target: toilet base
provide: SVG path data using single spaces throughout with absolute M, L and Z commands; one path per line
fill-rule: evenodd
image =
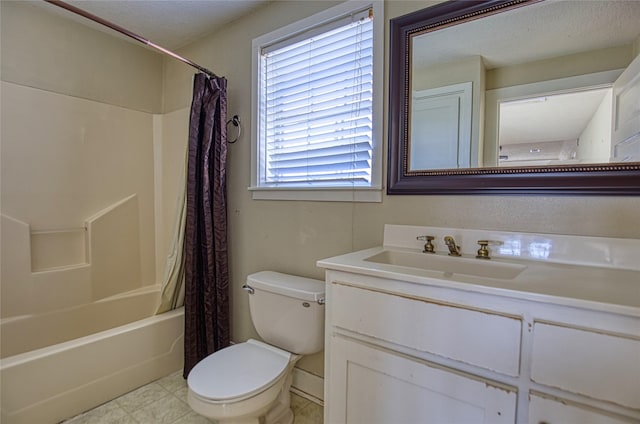
M 236 419 L 219 419 L 218 424 L 292 424 L 294 420 L 294 415 L 292 410 L 290 407 L 290 393 L 289 391 L 291 384 L 290 378 L 288 378 L 276 401 L 273 403 L 271 408 L 262 417 L 243 417 Z
M 237 417 L 233 417 L 234 413 L 224 415 L 212 414 L 210 409 L 200 401 L 196 397 L 192 398 L 192 392 L 188 390 L 188 400 L 189 404 L 194 411 L 206 417 L 215 419 L 220 424 L 292 424 L 294 420 L 294 416 L 290 406 L 291 400 L 291 395 L 290 391 L 293 379 L 292 375 L 292 371 L 296 363 L 300 359 L 301 355 L 292 355 L 280 387 L 279 391 L 270 405 L 265 405 L 267 408 L 261 408 L 248 415 Z M 262 396 L 268 393 L 263 391 Z
M 290 389 L 292 381 L 291 373 L 290 372 L 279 395 L 277 400 L 269 411 L 265 414 L 263 424 L 292 424 L 294 419 L 293 411 L 291 410 L 290 405 L 291 398 Z
M 264 416 L 264 420 L 260 424 L 293 424 L 293 412 L 291 409 L 291 384 L 293 381 L 293 375 L 292 373 L 293 367 L 297 361 L 297 358 L 289 364 L 289 369 L 287 372 L 287 376 L 278 395 L 278 398 Z
M 288 409 L 284 411 L 276 418 L 270 421 L 268 416 L 265 416 L 265 420 L 264 423 L 267 424 L 292 424 L 294 420 L 294 416 L 293 412 L 289 407 Z

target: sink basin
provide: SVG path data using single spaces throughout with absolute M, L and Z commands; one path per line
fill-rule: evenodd
M 526 267 L 526 265 L 498 262 L 490 260 L 447 256 L 436 254 L 421 253 L 389 250 L 384 251 L 364 259 L 366 261 L 390 265 L 417 268 L 429 271 L 437 271 L 449 274 L 462 274 L 471 276 L 500 279 L 512 279 L 518 276 Z

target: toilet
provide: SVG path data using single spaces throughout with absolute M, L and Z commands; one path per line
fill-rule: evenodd
M 304 355 L 316 353 L 324 349 L 324 299 L 325 287 L 323 281 L 269 271 L 263 271 L 247 276 L 247 284 L 243 287 L 249 294 L 249 306 L 252 322 L 263 341 L 251 339 L 243 343 L 235 344 L 211 354 L 196 364 L 188 375 L 188 403 L 194 411 L 221 424 L 292 424 L 293 414 L 290 407 L 290 389 L 294 364 Z

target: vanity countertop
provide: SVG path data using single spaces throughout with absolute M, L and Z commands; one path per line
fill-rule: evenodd
M 424 285 L 456 289 L 593 309 L 640 317 L 640 240 L 534 234 L 401 226 L 385 226 L 385 245 L 321 260 L 316 263 L 319 267 Z M 475 240 L 486 238 L 503 242 L 490 260 L 496 264 L 523 266 L 523 270 L 512 278 L 496 278 L 374 262 L 368 259 L 388 250 L 414 256 L 418 254 L 442 256 L 449 263 L 459 260 L 469 263 L 476 260 L 481 267 L 485 260 L 475 258 Z M 434 234 L 441 240 L 443 234 L 451 234 L 461 243 L 463 258 L 450 258 L 440 249 L 434 254 L 422 253 L 422 248 L 416 246 L 415 235 Z M 519 249 L 514 255 L 513 240 L 518 240 Z M 536 259 L 540 256 L 540 246 L 544 246 L 544 259 Z M 624 253 L 616 254 L 621 244 Z M 423 242 L 416 242 L 421 247 Z

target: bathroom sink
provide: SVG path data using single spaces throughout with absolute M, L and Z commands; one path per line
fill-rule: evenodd
M 512 279 L 518 276 L 526 267 L 526 265 L 510 263 L 498 262 L 492 260 L 458 257 L 445 256 L 440 254 L 434 254 L 388 250 L 384 251 L 364 259 L 366 261 L 390 265 L 417 268 L 429 271 L 433 271 L 442 272 L 446 274 L 462 274 L 471 276 L 500 279 Z

